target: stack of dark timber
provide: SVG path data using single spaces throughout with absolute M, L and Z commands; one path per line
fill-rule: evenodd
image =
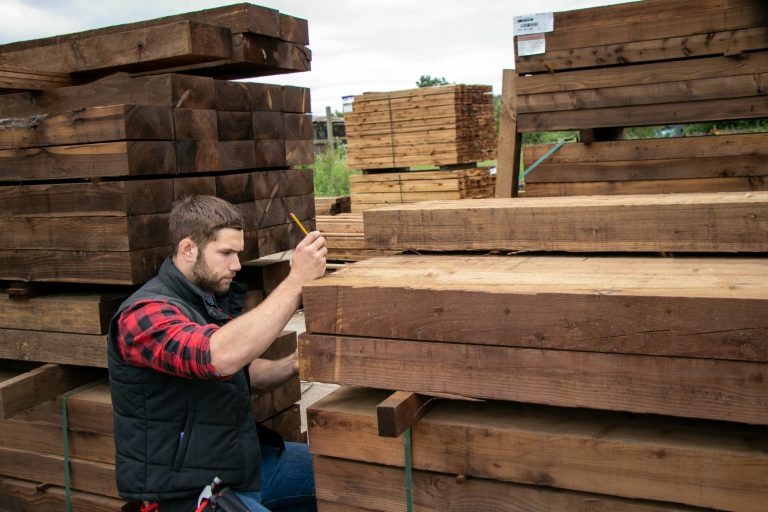
M 336 215 L 344 213 L 349 213 L 351 210 L 351 200 L 350 196 L 335 196 L 331 197 L 315 197 L 315 211 L 316 215 Z
M 380 93 L 371 93 L 355 96 L 352 111 L 345 115 L 349 167 L 357 169 L 386 169 L 430 165 L 448 165 L 477 162 L 495 158 L 496 138 L 491 87 L 476 85 L 450 85 Z
M 173 201 L 192 193 L 216 195 L 236 204 L 248 215 L 243 261 L 291 249 L 302 237 L 288 215 L 293 211 L 305 225 L 315 227 L 312 172 L 294 167 L 312 162 L 312 134 L 308 89 L 227 80 L 310 69 L 306 21 L 248 3 L 126 25 L 0 46 L 0 114 L 0 511 L 61 511 L 69 500 L 74 511 L 135 510 L 135 505 L 116 499 L 110 399 L 106 379 L 107 327 L 119 304 L 140 284 L 151 278 L 171 249 L 166 223 Z M 253 400 L 257 418 L 292 440 L 300 439 L 299 378 Z M 237 278 L 249 285 L 248 308 L 258 305 L 288 272 L 288 262 L 246 264 Z M 286 332 L 264 358 L 284 357 L 296 349 L 296 333 Z M 69 467 L 69 499 L 65 468 Z
M 445 201 L 365 211 L 365 238 L 372 247 L 418 252 L 371 259 L 348 266 L 304 288 L 307 331 L 299 340 L 303 378 L 348 385 L 312 407 L 308 418 L 310 447 L 316 455 L 316 477 L 321 511 L 400 511 L 406 507 L 404 438 L 391 438 L 410 426 L 413 510 L 572 511 L 763 511 L 768 497 L 768 331 L 765 324 L 768 307 L 768 192 Z M 439 254 L 430 251 L 476 251 Z
M 566 144 L 525 177 L 525 194 L 533 196 L 765 190 L 768 182 L 768 134 L 713 135 L 655 140 L 620 140 L 623 127 L 650 126 L 768 118 L 768 98 L 765 85 L 768 74 L 768 11 L 763 0 L 648 0 L 640 2 L 554 13 L 553 31 L 544 33 L 545 53 L 516 58 L 516 68 L 504 71 L 497 196 L 506 197 L 516 194 L 521 133 L 557 130 L 580 130 L 581 143 Z M 529 166 L 543 155 L 551 146 L 524 147 L 524 165 Z
M 397 252 L 373 248 L 365 239 L 364 232 L 363 213 L 344 213 L 336 215 L 317 215 L 317 228 L 325 237 L 328 250 L 327 260 L 331 262 L 351 262 L 358 261 L 372 257 L 390 254 Z
M 469 167 L 464 169 L 433 171 L 420 171 L 381 173 L 362 175 L 353 175 L 349 177 L 352 202 L 352 212 L 362 212 L 368 209 L 395 204 L 401 204 L 443 199 L 455 199 L 492 197 L 494 192 L 494 176 L 490 174 L 489 168 L 479 167 Z

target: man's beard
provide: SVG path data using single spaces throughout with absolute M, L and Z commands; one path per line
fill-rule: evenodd
M 198 257 L 193 266 L 192 271 L 194 282 L 201 290 L 219 294 L 223 294 L 228 291 L 230 287 L 229 283 L 222 283 L 219 275 L 218 277 L 208 265 L 202 253 L 198 253 Z

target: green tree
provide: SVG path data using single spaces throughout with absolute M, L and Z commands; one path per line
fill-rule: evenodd
M 441 85 L 447 85 L 450 83 L 443 77 L 433 77 L 429 75 L 421 75 L 419 79 L 416 83 L 417 87 L 421 88 Z

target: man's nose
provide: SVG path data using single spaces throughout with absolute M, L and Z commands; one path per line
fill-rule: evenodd
M 238 255 L 234 255 L 232 259 L 232 261 L 230 265 L 230 270 L 237 272 L 241 269 L 241 265 L 240 260 Z

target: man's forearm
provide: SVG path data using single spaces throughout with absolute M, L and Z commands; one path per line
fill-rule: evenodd
M 257 307 L 226 324 L 213 334 L 210 342 L 211 360 L 218 373 L 224 376 L 233 374 L 260 356 L 278 336 L 299 306 L 301 295 L 301 284 L 289 276 Z
M 256 392 L 267 392 L 287 381 L 298 373 L 296 353 L 290 356 L 277 360 L 256 359 L 249 366 L 251 389 Z

